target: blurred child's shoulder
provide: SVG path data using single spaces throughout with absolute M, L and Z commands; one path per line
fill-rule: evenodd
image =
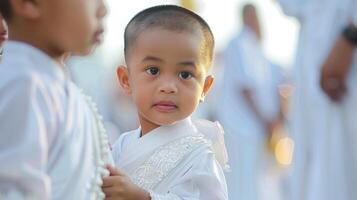
M 137 134 L 141 132 L 137 129 L 122 133 L 114 143 L 113 146 L 113 150 L 118 149 L 122 149 L 123 146 L 125 146 L 133 140 L 134 140 L 140 136 L 141 135 Z

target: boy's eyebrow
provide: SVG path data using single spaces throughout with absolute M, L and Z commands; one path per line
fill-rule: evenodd
M 193 61 L 182 61 L 184 62 L 180 62 L 176 65 L 181 66 L 187 66 L 191 67 L 196 68 L 196 63 Z
M 142 61 L 142 62 L 149 61 L 163 62 L 163 60 L 157 57 L 153 56 L 146 56 Z
M 185 61 L 177 63 L 177 66 L 181 66 L 183 67 L 187 66 L 191 67 L 196 68 L 196 63 L 193 61 Z M 142 62 L 150 61 L 161 62 L 161 63 L 164 62 L 162 59 L 154 56 L 146 56 L 143 60 L 142 58 Z

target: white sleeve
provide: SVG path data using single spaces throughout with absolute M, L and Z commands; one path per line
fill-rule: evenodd
M 281 6 L 283 11 L 286 15 L 298 18 L 301 21 L 304 16 L 304 12 L 305 12 L 310 0 L 277 0 L 280 5 Z
M 43 108 L 45 104 L 40 91 L 35 82 L 28 77 L 10 81 L 4 84 L 0 84 L 0 153 L 0 198 L 9 199 L 25 199 L 29 198 L 38 199 L 48 199 L 50 191 L 50 180 L 46 172 L 46 168 L 48 148 L 48 141 L 45 121 L 47 116 L 43 116 Z
M 114 143 L 112 147 L 111 154 L 112 152 L 112 156 L 114 160 L 115 165 L 118 167 L 118 164 L 117 163 L 120 157 L 121 153 L 123 139 L 123 135 L 121 135 Z
M 278 88 L 279 85 L 286 83 L 287 77 L 286 79 L 286 74 L 285 74 L 283 69 L 279 66 L 275 64 L 271 63 L 270 62 L 271 67 L 272 75 L 274 83 L 274 87 L 275 86 Z
M 158 194 L 151 191 L 150 192 L 152 200 L 228 200 L 228 195 L 226 183 L 223 171 L 220 166 L 217 162 L 215 158 L 213 153 L 209 153 L 205 152 L 205 155 L 201 155 L 197 157 L 198 159 L 194 162 L 192 167 L 185 175 L 175 182 L 174 187 L 171 188 L 167 194 Z

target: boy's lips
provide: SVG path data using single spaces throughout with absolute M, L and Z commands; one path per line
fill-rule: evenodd
M 0 42 L 2 42 L 8 39 L 7 32 L 2 32 L 4 33 L 0 33 Z
M 96 43 L 101 43 L 103 39 L 103 36 L 104 30 L 105 29 L 101 28 L 97 30 L 94 35 L 94 39 Z
M 155 103 L 154 103 L 153 107 L 160 111 L 165 112 L 169 112 L 174 110 L 177 109 L 177 105 L 174 102 L 170 101 L 160 101 Z

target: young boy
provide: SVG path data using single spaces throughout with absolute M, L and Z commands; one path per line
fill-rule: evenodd
M 219 125 L 211 123 L 199 127 L 191 121 L 190 116 L 207 93 L 213 81 L 213 76 L 206 76 L 212 61 L 214 42 L 213 35 L 207 23 L 200 17 L 194 13 L 178 6 L 168 5 L 149 8 L 137 14 L 128 24 L 125 31 L 125 55 L 127 67 L 122 66 L 118 68 L 118 75 L 121 85 L 127 93 L 131 95 L 137 106 L 140 124 L 140 128 L 122 135 L 113 147 L 113 155 L 116 165 L 121 171 L 109 167 L 112 176 L 103 178 L 103 191 L 109 199 L 157 199 L 183 199 L 220 200 L 227 199 L 227 192 L 225 180 L 222 169 L 218 163 L 208 141 L 200 131 L 208 125 L 215 134 L 220 133 Z
M 0 12 L 0 63 L 2 59 L 3 49 L 3 43 L 7 40 L 8 36 L 7 24 L 6 23 L 1 14 Z
M 0 189 L 0 199 L 96 199 L 105 197 L 100 188 L 102 182 L 101 177 L 105 175 L 105 164 L 110 158 L 107 143 L 100 120 L 88 98 L 84 98 L 80 91 L 66 76 L 64 67 L 60 64 L 67 55 L 72 52 L 85 55 L 101 40 L 102 30 L 102 20 L 106 13 L 105 7 L 102 0 L 30 0 L 24 1 L 0 0 L 0 10 L 8 24 L 10 36 L 4 47 L 4 54 L 0 69 Z

